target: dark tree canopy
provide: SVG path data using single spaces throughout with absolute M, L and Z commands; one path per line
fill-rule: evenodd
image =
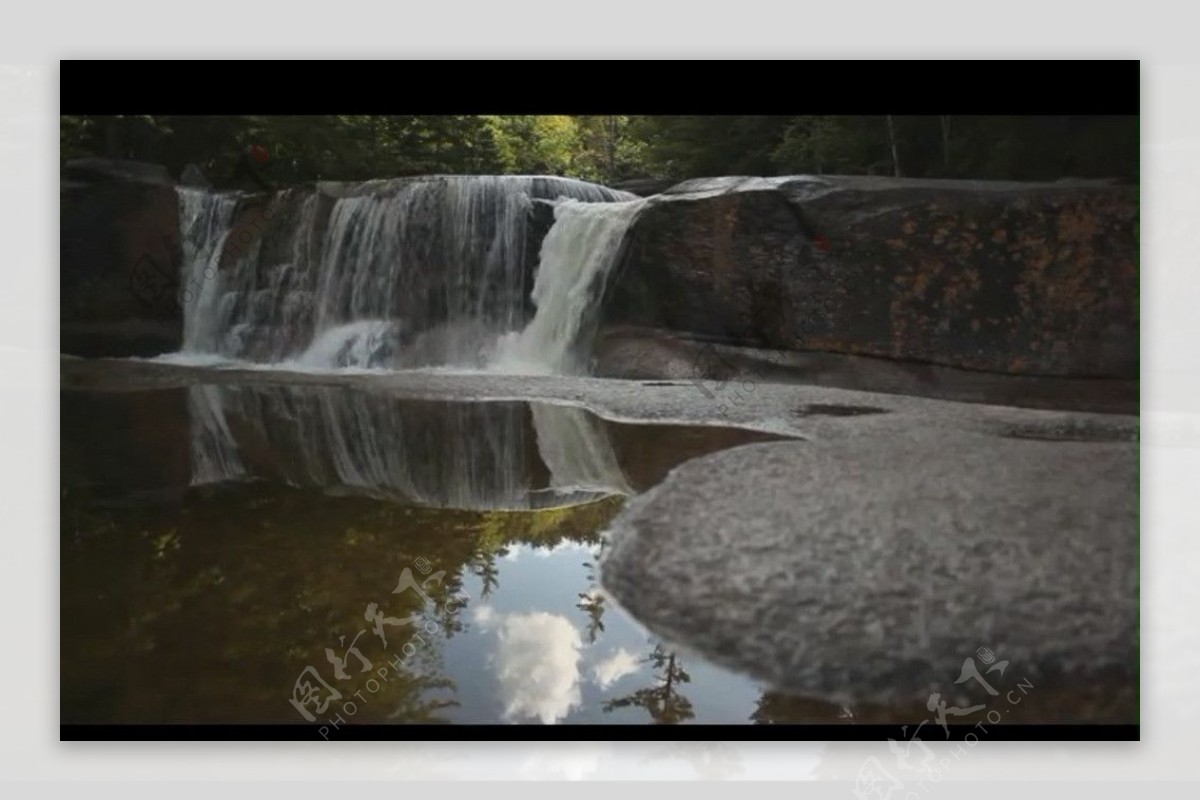
M 177 116 L 61 117 L 61 152 L 63 160 L 91 155 L 162 163 L 176 176 L 193 163 L 218 187 L 239 187 L 247 181 L 237 168 L 252 152 L 264 178 L 277 186 L 313 180 L 360 180 L 429 173 L 554 174 L 610 183 L 639 178 L 681 179 L 715 175 L 866 174 L 992 179 L 1051 180 L 1067 177 L 1138 180 L 1139 119 L 1135 117 L 1017 116 L 394 116 Z

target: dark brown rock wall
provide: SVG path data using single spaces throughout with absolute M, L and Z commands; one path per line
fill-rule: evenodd
M 60 314 L 62 326 L 61 352 L 88 356 L 151 355 L 177 349 L 182 334 L 182 309 L 178 301 L 180 257 L 178 202 L 175 190 L 167 177 L 152 170 L 152 165 L 131 165 L 146 168 L 139 171 L 115 171 L 129 164 L 113 162 L 114 170 L 101 169 L 109 163 L 91 159 L 96 164 L 72 165 L 64 170 L 60 193 Z
M 1138 369 L 1138 202 L 1135 188 L 1095 183 L 1030 184 L 862 178 L 691 181 L 660 197 L 636 220 L 605 322 L 659 327 L 739 345 L 871 355 L 1015 374 L 1136 377 Z

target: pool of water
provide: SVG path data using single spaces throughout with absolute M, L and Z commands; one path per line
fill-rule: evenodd
M 61 402 L 61 716 L 64 723 L 307 723 L 336 738 L 339 726 L 354 723 L 911 723 L 928 718 L 926 705 L 850 707 L 782 693 L 654 636 L 608 597 L 597 579 L 607 525 L 631 497 L 660 483 L 674 466 L 707 453 L 779 437 L 737 428 L 613 422 L 576 407 L 533 402 L 400 399 L 383 389 L 336 383 L 245 381 L 214 371 L 197 371 L 182 382 L 156 383 L 98 365 L 94 382 L 65 382 Z M 1066 690 L 1045 688 L 1005 714 L 1010 722 L 1123 722 L 1137 719 L 1136 685 L 1074 682 Z M 979 711 L 956 722 L 978 723 Z
M 705 452 L 774 437 L 738 429 L 612 423 L 580 409 L 532 403 L 410 401 L 339 386 L 213 384 L 146 391 L 65 390 L 61 396 L 62 422 L 62 718 L 64 722 L 296 722 L 497 723 L 745 723 L 772 718 L 780 698 L 755 682 L 660 642 L 606 597 L 596 578 L 604 527 L 630 496 L 658 483 L 674 465 Z M 805 701 L 798 718 L 837 720 L 840 707 Z

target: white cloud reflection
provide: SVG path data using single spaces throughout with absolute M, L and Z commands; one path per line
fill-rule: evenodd
M 579 632 L 565 616 L 541 612 L 502 615 L 486 614 L 484 624 L 499 619 L 496 665 L 501 695 L 505 703 L 504 717 L 511 721 L 534 718 L 545 724 L 556 723 L 581 703 L 579 662 L 582 642 Z
M 487 629 L 497 616 L 493 607 L 487 604 L 481 604 L 474 608 L 472 614 L 472 620 L 483 629 Z
M 639 667 L 639 659 L 637 655 L 622 647 L 610 656 L 600 661 L 593 666 L 592 675 L 597 685 L 602 689 L 606 689 L 625 676 L 635 673 Z

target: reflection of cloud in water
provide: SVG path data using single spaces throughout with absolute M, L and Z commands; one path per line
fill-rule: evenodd
M 545 558 L 573 551 L 590 556 L 592 548 L 588 545 L 570 540 L 564 540 L 554 545 L 549 547 L 538 545 L 524 545 L 518 546 L 524 553 L 541 558 Z
M 606 689 L 620 679 L 637 671 L 639 664 L 638 656 L 632 652 L 622 647 L 610 656 L 594 665 L 592 672 L 593 678 L 601 689 Z
M 505 704 L 505 719 L 515 721 L 525 718 L 536 718 L 546 724 L 555 723 L 581 702 L 579 665 L 582 642 L 578 631 L 565 616 L 543 612 L 525 613 L 499 613 L 490 605 L 484 604 L 473 608 L 472 620 L 480 629 L 497 631 L 498 644 L 493 660 L 500 686 L 500 694 Z
M 496 614 L 493 607 L 484 603 L 474 608 L 472 615 L 473 621 L 482 627 L 486 628 L 494 621 Z
M 555 723 L 581 703 L 579 662 L 582 643 L 580 633 L 564 616 L 542 612 L 501 615 L 498 630 L 498 645 L 496 653 L 496 669 L 501 695 L 505 702 L 505 718 L 512 721 L 536 717 L 543 724 Z

